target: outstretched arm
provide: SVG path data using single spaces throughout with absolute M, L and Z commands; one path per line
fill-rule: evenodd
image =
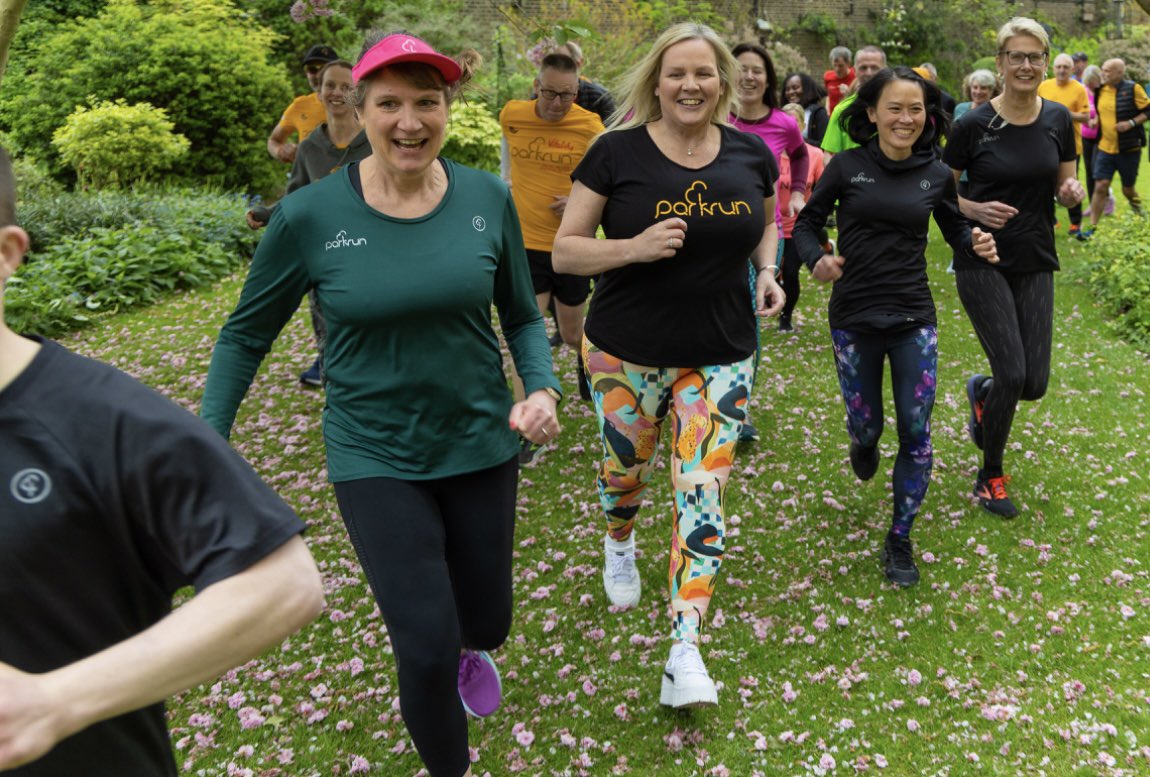
M 36 760 L 63 739 L 96 723 L 154 703 L 175 693 L 214 678 L 272 646 L 316 617 L 325 603 L 318 570 L 302 539 L 297 535 L 244 571 L 211 585 L 149 629 L 89 657 L 45 674 L 29 674 L 0 663 L 0 771 Z

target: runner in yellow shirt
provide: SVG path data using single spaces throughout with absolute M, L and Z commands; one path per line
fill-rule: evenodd
M 1054 78 L 1047 79 L 1040 84 L 1037 91 L 1039 97 L 1064 105 L 1069 111 L 1073 121 L 1076 152 L 1075 166 L 1077 171 L 1078 159 L 1082 157 L 1083 151 L 1081 132 L 1081 125 L 1089 119 L 1090 104 L 1086 89 L 1079 81 L 1074 80 L 1074 61 L 1070 55 L 1063 53 L 1054 58 L 1052 67 L 1054 74 Z M 1082 207 L 1080 203 L 1068 209 L 1071 236 L 1078 237 L 1082 220 Z
M 274 158 L 289 164 L 294 162 L 297 144 L 302 141 L 325 120 L 326 114 L 325 109 L 318 95 L 320 74 L 325 64 L 339 59 L 334 49 L 325 45 L 311 46 L 302 59 L 304 72 L 313 91 L 295 99 L 284 112 L 279 122 L 273 130 L 267 141 L 268 152 Z M 297 141 L 292 144 L 291 139 L 293 135 L 298 135 Z

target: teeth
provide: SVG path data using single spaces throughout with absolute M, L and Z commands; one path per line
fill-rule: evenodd
M 402 146 L 411 147 L 415 147 L 421 145 L 423 141 L 421 140 L 397 139 L 395 142 Z
M 686 105 L 697 105 L 702 104 L 703 100 L 693 99 L 685 99 L 680 102 Z

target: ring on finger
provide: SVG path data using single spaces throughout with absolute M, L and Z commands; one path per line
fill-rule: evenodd
M 669 248 L 673 248 L 674 246 L 674 238 L 670 237 L 667 240 L 667 247 Z

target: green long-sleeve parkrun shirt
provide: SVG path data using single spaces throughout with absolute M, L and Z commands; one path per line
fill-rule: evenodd
M 495 176 L 442 160 L 449 179 L 447 192 L 433 212 L 416 219 L 393 218 L 372 209 L 352 188 L 347 167 L 284 198 L 257 249 L 237 307 L 222 329 L 212 359 L 200 413 L 219 432 L 228 437 L 239 406 L 263 358 L 309 288 L 315 287 L 328 328 L 325 369 L 327 383 L 323 427 L 330 481 L 341 482 L 377 476 L 422 480 L 476 471 L 503 463 L 516 454 L 518 438 L 507 423 L 512 401 L 492 320 L 492 304 L 528 393 L 550 386 L 558 389 L 542 319 L 536 305 L 516 211 L 507 186 Z

